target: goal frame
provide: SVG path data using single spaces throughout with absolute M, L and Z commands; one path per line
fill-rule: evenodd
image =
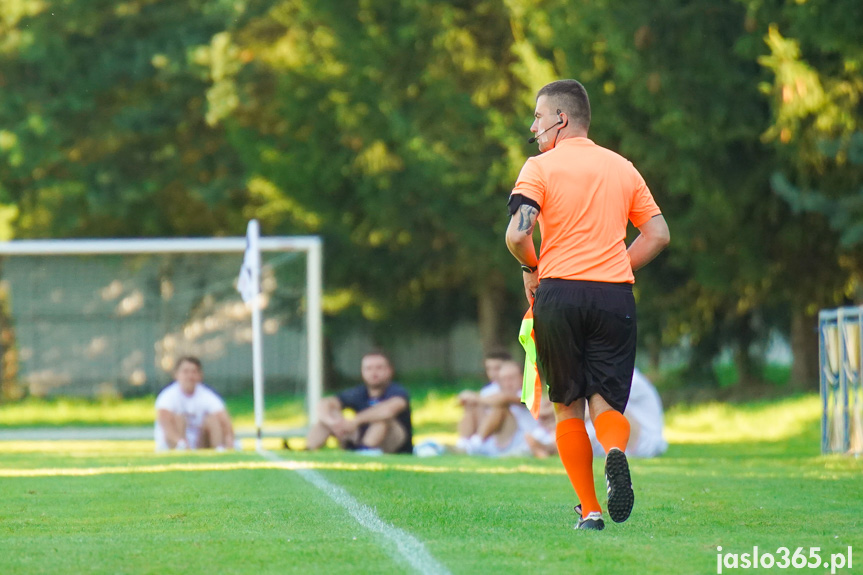
M 863 450 L 863 357 L 863 306 L 849 306 L 840 308 L 820 310 L 819 315 L 819 337 L 820 391 L 822 407 L 822 435 L 821 448 L 822 454 L 842 453 L 859 455 Z
M 0 242 L 0 256 L 125 255 L 148 254 L 179 254 L 238 253 L 237 268 L 239 272 L 243 254 L 247 246 L 247 237 L 222 237 L 218 238 L 157 238 L 123 239 L 50 239 L 16 240 Z M 307 362 L 307 413 L 310 426 L 316 422 L 318 408 L 323 392 L 322 267 L 322 239 L 318 236 L 270 236 L 257 239 L 260 252 L 305 252 L 307 257 L 306 266 L 306 289 L 307 307 L 306 312 Z

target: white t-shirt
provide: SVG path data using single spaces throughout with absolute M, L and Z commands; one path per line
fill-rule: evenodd
M 530 434 L 534 439 L 544 446 L 549 447 L 554 446 L 556 443 L 555 433 L 545 428 L 537 422 L 537 426 L 535 428 Z
M 156 399 L 155 406 L 156 411 L 163 409 L 176 414 L 183 414 L 186 420 L 186 439 L 189 447 L 194 448 L 197 444 L 201 427 L 206 416 L 226 410 L 224 402 L 214 391 L 202 383 L 196 385 L 194 392 L 191 396 L 186 395 L 182 390 L 179 383 L 175 381 L 160 392 Z M 169 448 L 166 441 L 164 431 L 160 425 L 157 416 L 155 424 L 155 441 L 157 450 L 165 450 Z
M 487 383 L 484 387 L 482 387 L 479 393 L 480 397 L 485 397 L 501 392 L 500 387 L 498 383 L 494 381 Z
M 493 457 L 518 456 L 531 456 L 531 451 L 525 437 L 532 432 L 538 425 L 524 404 L 510 404 L 510 412 L 516 421 L 517 429 L 507 446 L 498 446 L 497 439 L 494 435 L 487 438 L 476 451 L 475 454 Z M 482 388 L 479 393 L 482 398 L 502 392 L 498 382 L 491 382 Z
M 661 399 L 656 389 L 650 382 L 639 370 L 635 368 L 629 401 L 625 410 L 625 416 L 629 419 L 635 421 L 639 427 L 638 436 L 635 444 L 630 443 L 627 447 L 626 454 L 631 456 L 648 458 L 660 455 L 667 450 L 668 445 L 663 436 L 664 419 Z M 588 432 L 596 455 L 605 455 L 604 450 L 596 438 L 594 427 L 588 416 L 585 421 Z

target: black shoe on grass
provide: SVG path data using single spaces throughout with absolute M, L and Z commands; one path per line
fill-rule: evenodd
M 611 448 L 606 457 L 605 470 L 608 498 L 608 512 L 611 519 L 615 522 L 620 523 L 626 521 L 630 515 L 634 504 L 634 496 L 628 463 L 625 455 L 619 448 Z
M 604 529 L 604 522 L 600 512 L 590 512 L 587 517 L 582 518 L 580 517 L 574 528 L 577 530 L 595 530 L 600 531 Z

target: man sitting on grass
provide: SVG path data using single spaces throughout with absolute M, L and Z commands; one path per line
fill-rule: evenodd
M 532 453 L 526 438 L 539 426 L 521 400 L 521 394 L 523 374 L 522 367 L 511 359 L 503 362 L 498 373 L 498 386 L 493 392 L 482 395 L 474 392 L 472 400 L 485 409 L 476 423 L 476 427 L 468 440 L 460 439 L 456 446 L 456 450 L 471 455 L 480 455 L 493 457 L 512 456 L 530 456 Z
M 175 381 L 163 389 L 157 397 L 155 405 L 157 413 L 155 425 L 156 451 L 212 448 L 221 451 L 235 446 L 235 437 L 231 421 L 223 401 L 214 391 L 202 383 L 203 374 L 200 360 L 192 356 L 184 356 L 177 361 L 174 374 Z
M 318 407 L 318 422 L 311 427 L 307 436 L 307 449 L 315 450 L 323 446 L 329 437 L 335 437 L 342 448 L 369 454 L 390 453 L 413 453 L 410 401 L 408 393 L 400 384 L 392 382 L 393 370 L 389 359 L 383 352 L 375 351 L 364 355 L 361 362 L 361 376 L 364 383 L 341 392 L 337 395 L 322 399 Z M 356 415 L 351 419 L 345 418 L 343 410 L 347 408 L 354 411 Z
M 458 425 L 458 439 L 456 445 L 458 451 L 465 451 L 470 438 L 477 430 L 480 421 L 487 414 L 489 407 L 480 403 L 480 398 L 501 392 L 498 378 L 500 369 L 505 362 L 513 359 L 507 351 L 497 350 L 485 354 L 484 365 L 488 383 L 477 392 L 473 390 L 463 390 L 457 395 L 457 400 L 463 409 L 463 415 Z

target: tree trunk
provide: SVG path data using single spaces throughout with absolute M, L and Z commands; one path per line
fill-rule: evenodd
M 760 383 L 762 378 L 762 363 L 753 357 L 751 351 L 752 344 L 755 338 L 755 334 L 751 325 L 752 316 L 748 313 L 735 320 L 735 333 L 734 360 L 738 376 L 737 385 L 746 386 Z
M 648 359 L 648 369 L 651 374 L 658 374 L 661 368 L 662 352 L 661 336 L 653 334 L 651 334 L 645 338 L 644 346 L 647 351 Z
M 792 311 L 791 334 L 792 365 L 790 379 L 790 385 L 796 390 L 817 390 L 819 383 L 819 348 L 817 328 L 817 316 L 808 314 L 800 307 Z
M 687 386 L 691 387 L 714 388 L 719 385 L 713 367 L 713 362 L 720 350 L 719 342 L 715 332 L 708 331 L 692 344 L 689 360 L 684 373 Z
M 484 354 L 497 349 L 509 349 L 516 337 L 512 334 L 506 334 L 504 328 L 508 324 L 505 320 L 507 297 L 506 288 L 503 278 L 499 272 L 491 272 L 486 278 L 485 282 L 479 286 L 477 297 L 478 301 L 478 327 Z

